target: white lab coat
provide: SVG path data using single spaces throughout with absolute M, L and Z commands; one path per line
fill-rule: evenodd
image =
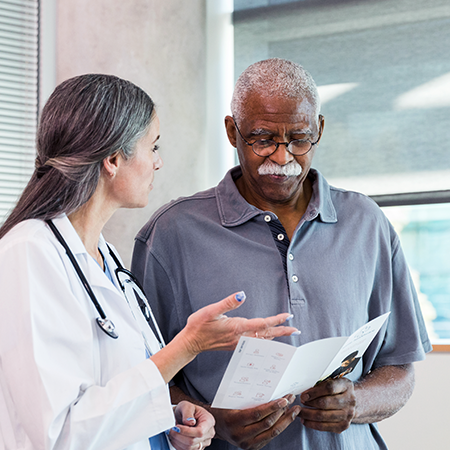
M 0 449 L 67 450 L 149 450 L 148 437 L 170 428 L 175 424 L 167 386 L 154 363 L 146 358 L 142 337 L 122 293 L 110 281 L 93 258 L 89 256 L 81 240 L 65 215 L 53 221 L 69 245 L 107 316 L 114 322 L 119 338 L 114 340 L 99 328 L 95 320 L 99 315 L 88 296 L 63 248 L 43 220 L 29 220 L 18 224 L 0 242 Z M 115 264 L 102 237 L 99 246 L 114 277 Z

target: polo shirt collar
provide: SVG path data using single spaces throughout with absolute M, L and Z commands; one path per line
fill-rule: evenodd
M 309 220 L 319 217 L 322 222 L 329 223 L 337 223 L 337 214 L 331 198 L 331 190 L 330 186 L 321 173 L 315 169 L 310 169 L 308 176 L 311 179 L 313 192 L 306 212 Z
M 240 166 L 236 166 L 227 172 L 225 176 L 216 188 L 216 196 L 219 214 L 221 222 L 224 227 L 232 227 L 240 225 L 263 213 L 261 210 L 250 204 L 242 197 L 237 188 L 235 182 L 242 174 Z M 337 214 L 331 199 L 330 187 L 324 177 L 316 169 L 310 169 L 309 177 L 311 177 L 312 182 L 313 192 L 310 203 L 307 209 L 308 219 L 311 220 L 319 216 L 323 222 L 333 223 L 337 222 Z

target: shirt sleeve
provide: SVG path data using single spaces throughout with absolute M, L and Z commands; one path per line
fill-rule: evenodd
M 59 252 L 51 241 L 31 240 L 27 239 L 4 246 L 0 252 L 0 283 L 2 287 L 0 319 L 0 400 L 7 406 L 0 410 L 0 427 L 7 448 L 57 449 L 94 450 L 123 449 L 173 426 L 174 420 L 168 389 L 156 366 L 148 359 L 108 378 L 110 361 L 98 349 L 99 332 L 93 324 L 94 314 L 87 314 L 91 305 L 75 296 Z M 99 384 L 99 378 L 106 379 L 107 383 Z
M 142 241 L 136 240 L 132 258 L 132 271 L 142 285 L 156 319 L 166 342 L 170 342 L 176 334 L 180 332 L 184 325 L 180 323 L 179 302 L 175 300 L 177 295 L 182 295 L 177 290 L 176 282 L 167 272 L 168 264 L 165 264 L 162 257 L 157 257 L 147 243 Z M 181 282 L 184 280 L 178 279 L 177 282 Z
M 388 306 L 385 310 L 391 312 L 379 351 L 376 355 L 369 353 L 364 357 L 367 363 L 368 358 L 374 358 L 372 368 L 389 365 L 402 365 L 425 359 L 425 354 L 432 349 L 427 333 L 414 284 L 397 235 L 392 231 L 393 235 L 391 269 L 389 276 L 389 281 L 380 282 L 374 288 L 374 294 L 377 298 L 382 300 L 375 303 Z

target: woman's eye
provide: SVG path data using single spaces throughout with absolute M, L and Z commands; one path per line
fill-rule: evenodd
M 154 152 L 158 151 L 160 148 L 160 146 L 159 145 L 155 145 L 152 150 Z

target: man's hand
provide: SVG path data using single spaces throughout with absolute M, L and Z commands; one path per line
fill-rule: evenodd
M 346 378 L 325 381 L 301 394 L 301 402 L 305 405 L 300 414 L 301 421 L 307 427 L 322 431 L 328 431 L 340 433 L 349 427 L 351 423 L 373 423 L 390 417 L 405 405 L 412 393 L 414 385 L 414 369 L 412 363 L 403 365 L 378 367 L 354 384 Z
M 302 422 L 306 427 L 321 431 L 327 431 L 337 433 L 341 433 L 349 427 L 355 415 L 356 407 L 356 398 L 353 383 L 345 377 L 337 379 L 324 381 L 302 393 L 300 398 L 302 402 L 306 407 L 301 410 L 300 417 Z
M 296 399 L 292 394 L 285 397 L 254 408 L 239 410 L 220 409 L 210 408 L 210 412 L 215 416 L 216 422 L 216 438 L 224 440 L 242 449 L 249 450 L 256 450 L 262 448 L 270 441 L 277 436 L 290 425 L 301 411 L 301 407 L 297 405 L 289 408 L 289 405 Z

